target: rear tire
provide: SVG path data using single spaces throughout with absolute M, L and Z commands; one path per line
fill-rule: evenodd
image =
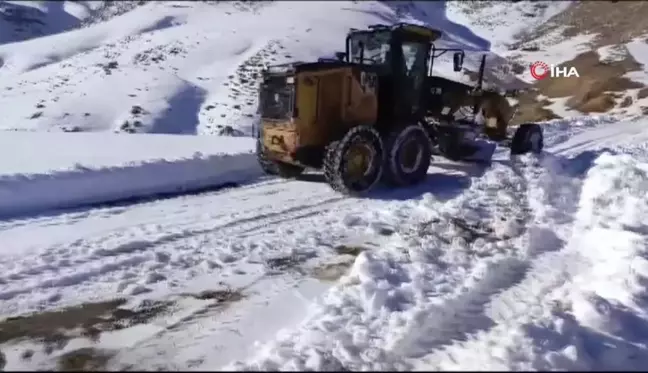
M 543 148 L 543 134 L 542 129 L 537 123 L 524 123 L 519 126 L 514 135 L 510 147 L 512 155 L 518 155 L 525 154 L 530 152 L 536 154 L 541 153 Z
M 374 128 L 366 126 L 358 126 L 350 130 L 340 141 L 332 142 L 327 148 L 324 161 L 324 175 L 326 180 L 333 189 L 346 195 L 359 196 L 369 191 L 375 186 L 382 176 L 384 159 L 383 144 L 379 134 Z
M 265 149 L 260 139 L 257 139 L 256 148 L 256 154 L 258 162 L 264 172 L 269 175 L 275 175 L 284 178 L 295 178 L 299 176 L 304 172 L 305 168 L 301 166 L 290 164 L 283 162 L 268 159 L 265 153 Z
M 432 145 L 429 136 L 423 128 L 417 125 L 411 125 L 395 131 L 391 133 L 387 139 L 385 147 L 387 155 L 386 160 L 386 167 L 384 175 L 384 179 L 388 184 L 396 186 L 402 186 L 413 185 L 421 182 L 426 178 L 432 155 Z

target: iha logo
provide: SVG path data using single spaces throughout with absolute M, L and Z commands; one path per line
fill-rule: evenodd
M 541 61 L 535 61 L 530 67 L 530 73 L 533 78 L 537 80 L 541 80 L 549 76 L 553 78 L 558 77 L 580 77 L 579 73 L 575 67 L 560 67 L 553 65 L 549 65 Z

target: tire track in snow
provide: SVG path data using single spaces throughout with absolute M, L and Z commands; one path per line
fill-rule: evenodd
M 517 259 L 516 248 L 510 242 L 522 239 L 530 213 L 527 200 L 527 185 L 522 176 L 506 162 L 496 162 L 483 176 L 473 178 L 471 187 L 458 197 L 441 205 L 435 198 L 400 205 L 410 212 L 392 211 L 397 216 L 402 216 L 406 225 L 388 247 L 360 255 L 348 277 L 332 288 L 323 300 L 323 304 L 290 334 L 281 336 L 246 363 L 235 363 L 227 368 L 273 370 L 290 369 L 408 370 L 408 355 L 415 352 L 415 346 L 424 342 L 441 344 L 481 326 L 481 319 L 475 316 L 482 312 L 492 295 L 515 284 L 527 267 Z M 442 316 L 439 311 L 445 311 L 448 316 L 435 325 L 431 320 Z M 424 223 L 417 227 L 410 224 L 420 218 Z M 423 216 L 432 214 L 432 223 Z M 501 276 L 504 270 L 511 276 Z
M 460 329 L 466 329 L 466 324 L 482 324 L 461 335 L 451 339 L 444 349 L 427 349 L 425 359 L 413 363 L 413 369 L 434 369 L 438 370 L 455 369 L 458 364 L 465 367 L 465 358 L 454 351 L 461 351 L 465 340 L 474 341 L 481 335 L 492 333 L 503 337 L 511 330 L 505 326 L 517 315 L 532 318 L 544 311 L 533 300 L 529 301 L 530 294 L 546 295 L 564 283 L 566 279 L 566 271 L 572 261 L 567 257 L 556 262 L 569 239 L 582 184 L 580 180 L 569 172 L 570 161 L 548 154 L 538 160 L 534 167 L 528 169 L 531 183 L 529 196 L 535 215 L 529 227 L 529 232 L 526 238 L 518 243 L 521 254 L 518 258 L 512 258 L 515 264 L 522 272 L 514 273 L 509 284 L 484 298 L 479 311 L 467 320 L 462 320 Z M 485 367 L 477 362 L 472 366 L 476 369 Z M 511 367 L 491 367 L 487 369 L 510 369 Z M 515 369 L 529 369 L 519 367 Z
M 268 237 L 278 236 L 277 228 L 299 230 L 304 221 L 333 209 L 343 210 L 363 203 L 337 195 L 323 185 L 294 181 L 291 188 L 268 197 L 266 205 L 255 204 L 249 208 L 236 211 L 237 203 L 226 194 L 203 198 L 208 201 L 212 200 L 222 208 L 216 216 L 208 214 L 206 218 L 196 220 L 196 212 L 190 209 L 185 213 L 190 218 L 183 223 L 173 224 L 174 217 L 166 224 L 155 225 L 151 231 L 146 231 L 150 222 L 146 222 L 144 228 L 136 227 L 129 230 L 116 229 L 95 239 L 80 239 L 70 244 L 45 247 L 32 254 L 18 258 L 21 265 L 17 271 L 6 270 L 0 281 L 3 285 L 0 297 L 6 304 L 24 301 L 40 293 L 48 303 L 57 304 L 61 297 L 59 293 L 67 287 L 85 287 L 87 292 L 114 294 L 114 285 L 119 283 L 119 291 L 134 291 L 123 289 L 141 277 L 141 271 L 145 268 L 150 278 L 143 280 L 142 287 L 157 288 L 176 272 L 191 274 L 197 265 L 199 271 L 211 272 L 225 266 L 233 272 L 233 264 L 247 257 L 252 251 L 259 250 L 258 243 L 250 242 L 244 245 L 236 242 L 243 236 L 266 229 Z M 272 191 L 271 187 L 246 193 L 238 193 L 239 199 L 247 197 L 254 201 Z M 305 186 L 319 192 L 304 200 L 303 194 L 295 193 L 295 189 Z M 102 286 L 92 292 L 93 284 Z
M 395 343 L 396 348 L 389 352 L 395 362 L 399 360 L 401 365 L 408 366 L 404 359 L 417 359 L 436 349 L 441 348 L 474 332 L 493 326 L 493 321 L 484 313 L 493 296 L 521 282 L 529 267 L 528 261 L 523 259 L 521 245 L 533 219 L 533 212 L 529 203 L 529 179 L 534 176 L 530 170 L 534 166 L 529 164 L 529 158 L 511 160 L 503 163 L 511 172 L 508 179 L 500 179 L 504 188 L 512 192 L 509 198 L 502 199 L 505 205 L 513 202 L 513 206 L 502 206 L 505 211 L 511 208 L 507 215 L 495 216 L 496 220 L 505 218 L 516 221 L 515 231 L 498 238 L 490 237 L 492 241 L 497 242 L 501 252 L 486 258 L 475 257 L 466 269 L 470 272 L 458 285 L 458 289 L 439 302 L 433 302 L 417 312 L 413 325 L 403 333 L 405 335 Z M 493 193 L 496 197 L 500 195 L 499 191 L 493 191 L 487 184 L 486 194 Z M 494 210 L 498 210 L 499 199 L 492 199 Z M 465 242 L 461 245 L 470 251 L 470 244 Z M 483 232 L 480 239 L 489 238 Z M 480 194 L 481 188 L 476 190 L 476 194 Z M 481 200 L 489 197 L 480 195 Z
M 190 192 L 185 194 L 181 193 L 168 198 L 149 199 L 143 198 L 136 203 L 129 203 L 125 204 L 115 203 L 96 204 L 89 207 L 62 209 L 32 216 L 28 216 L 6 220 L 0 220 L 0 232 L 22 226 L 28 226 L 33 229 L 41 227 L 74 224 L 75 222 L 95 216 L 103 216 L 108 217 L 122 213 L 137 205 L 151 204 L 155 204 L 168 199 L 184 199 L 188 197 L 215 196 L 226 194 L 230 194 L 234 196 L 238 194 L 248 193 L 249 191 L 289 182 L 289 180 L 260 178 L 262 179 L 248 183 L 244 183 L 235 187 L 228 187 L 220 189 L 216 191 L 209 191 L 197 193 Z
M 420 357 L 432 351 L 443 351 L 446 347 L 495 325 L 490 315 L 491 302 L 501 293 L 523 281 L 533 258 L 548 250 L 557 250 L 564 244 L 549 224 L 556 217 L 539 208 L 534 199 L 540 197 L 544 203 L 558 202 L 569 193 L 544 193 L 543 189 L 559 189 L 554 180 L 537 180 L 538 176 L 551 174 L 554 170 L 546 170 L 534 157 L 524 156 L 517 163 L 497 162 L 462 195 L 439 208 L 434 200 L 429 203 L 423 199 L 422 205 L 437 211 L 428 232 L 406 232 L 394 241 L 392 247 L 361 256 L 347 279 L 330 290 L 320 308 L 291 334 L 280 336 L 246 363 L 235 363 L 228 368 L 273 370 L 284 369 L 410 370 Z M 535 242 L 546 234 L 553 234 L 542 242 Z M 487 230 L 483 221 L 489 221 L 493 226 Z
M 72 286 L 96 276 L 101 276 L 113 271 L 136 267 L 149 259 L 149 255 L 138 253 L 165 246 L 177 246 L 180 241 L 217 232 L 220 239 L 226 238 L 230 239 L 240 234 L 253 232 L 259 229 L 274 226 L 285 222 L 292 221 L 314 216 L 321 213 L 322 208 L 331 206 L 343 200 L 342 196 L 307 205 L 298 206 L 279 211 L 233 220 L 223 224 L 210 226 L 206 228 L 192 229 L 177 233 L 167 234 L 152 240 L 140 240 L 127 242 L 108 249 L 100 249 L 95 251 L 93 255 L 82 260 L 76 260 L 75 266 L 88 264 L 96 261 L 98 257 L 102 259 L 113 257 L 119 259 L 111 263 L 104 264 L 82 272 L 76 272 L 70 275 L 58 276 L 58 266 L 49 266 L 33 267 L 21 272 L 17 272 L 0 279 L 0 283 L 8 284 L 11 280 L 51 272 L 52 278 L 31 286 L 20 286 L 19 289 L 0 291 L 0 300 L 6 301 L 19 295 L 29 293 L 37 289 Z M 93 245 L 84 242 L 80 246 L 88 248 Z M 119 258 L 127 255 L 127 258 Z
M 213 369 L 224 365 L 234 358 L 241 358 L 240 354 L 252 352 L 255 343 L 264 338 L 271 338 L 280 328 L 305 311 L 309 300 L 300 295 L 300 288 L 316 282 L 297 275 L 284 274 L 279 276 L 269 276 L 266 272 L 237 290 L 243 294 L 243 298 L 232 304 L 221 307 L 204 306 L 196 309 L 180 320 L 165 326 L 155 334 L 144 338 L 120 352 L 113 361 L 114 369 L 132 369 L 183 370 L 189 368 L 211 367 Z M 321 293 L 329 286 L 325 284 L 315 284 L 316 290 L 309 298 Z M 285 309 L 285 302 L 298 303 L 289 310 Z

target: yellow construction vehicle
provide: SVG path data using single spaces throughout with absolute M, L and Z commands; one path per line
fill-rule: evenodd
M 441 31 L 417 25 L 401 23 L 393 26 L 376 25 L 364 30 L 351 30 L 346 37 L 346 51 L 336 53 L 336 58 L 271 66 L 264 70 L 259 95 L 260 125 L 257 132 L 257 157 L 265 173 L 287 177 L 297 177 L 307 168 L 322 169 L 327 182 L 337 191 L 350 195 L 360 195 L 368 191 L 381 180 L 393 186 L 405 186 L 421 182 L 426 176 L 433 153 L 457 160 L 469 159 L 476 150 L 475 139 L 483 139 L 500 144 L 507 142 L 513 154 L 542 151 L 543 142 L 542 131 L 538 124 L 528 123 L 519 126 L 512 139 L 507 139 L 507 127 L 514 113 L 506 98 L 500 93 L 482 89 L 486 57 L 482 57 L 477 86 L 473 86 L 432 75 L 435 59 L 448 52 L 453 52 L 454 71 L 461 71 L 465 55 L 464 50 L 436 48 L 434 42 L 442 36 Z M 472 116 L 468 119 L 457 120 L 455 115 L 462 106 L 472 108 Z

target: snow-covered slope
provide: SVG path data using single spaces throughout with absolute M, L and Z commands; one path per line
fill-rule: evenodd
M 85 28 L 0 46 L 0 82 L 0 107 L 11 107 L 0 124 L 3 129 L 109 131 L 204 134 L 220 133 L 229 127 L 249 134 L 255 112 L 259 71 L 264 64 L 301 60 L 313 60 L 343 49 L 346 32 L 352 27 L 360 28 L 377 23 L 391 24 L 400 20 L 424 22 L 446 31 L 445 42 L 465 46 L 472 50 L 489 50 L 489 41 L 475 35 L 468 29 L 447 19 L 443 3 L 375 2 L 278 2 L 256 3 L 228 2 L 149 2 L 121 15 Z M 451 73 L 449 66 L 439 63 L 439 72 Z
M 442 44 L 463 47 L 470 51 L 465 69 L 475 72 L 481 51 L 490 51 L 485 84 L 509 88 L 528 88 L 534 81 L 529 73 L 529 65 L 536 61 L 557 64 L 569 62 L 588 51 L 617 49 L 644 65 L 645 35 L 632 41 L 606 45 L 596 40 L 610 38 L 604 31 L 584 28 L 582 32 L 561 15 L 574 9 L 574 1 L 491 1 L 450 1 L 428 2 L 406 1 L 320 2 L 297 3 L 283 2 L 204 1 L 186 2 L 135 1 L 113 2 L 95 1 L 85 2 L 10 1 L 0 3 L 1 9 L 12 9 L 12 14 L 0 19 L 0 34 L 9 35 L 17 23 L 28 23 L 23 33 L 0 40 L 0 107 L 12 107 L 11 114 L 0 123 L 0 129 L 102 131 L 242 135 L 249 134 L 254 124 L 259 72 L 263 65 L 298 60 L 313 60 L 343 48 L 344 34 L 352 27 L 363 27 L 370 24 L 403 21 L 426 23 L 446 32 Z M 565 96 L 537 96 L 520 104 L 530 108 L 529 121 L 547 114 L 563 116 L 581 115 L 568 101 L 571 96 L 585 95 L 577 83 Z M 614 101 L 600 110 L 614 114 L 636 115 L 648 110 L 644 89 L 613 87 L 620 92 L 602 100 Z M 461 81 L 470 81 L 466 75 L 453 73 L 444 59 L 437 67 L 439 73 Z M 641 84 L 646 78 L 645 69 L 635 68 L 632 72 L 616 74 Z M 622 27 L 640 30 L 642 26 L 633 21 Z M 623 13 L 608 22 L 622 22 Z M 583 73 L 597 74 L 595 67 Z M 564 30 L 572 26 L 569 36 Z

